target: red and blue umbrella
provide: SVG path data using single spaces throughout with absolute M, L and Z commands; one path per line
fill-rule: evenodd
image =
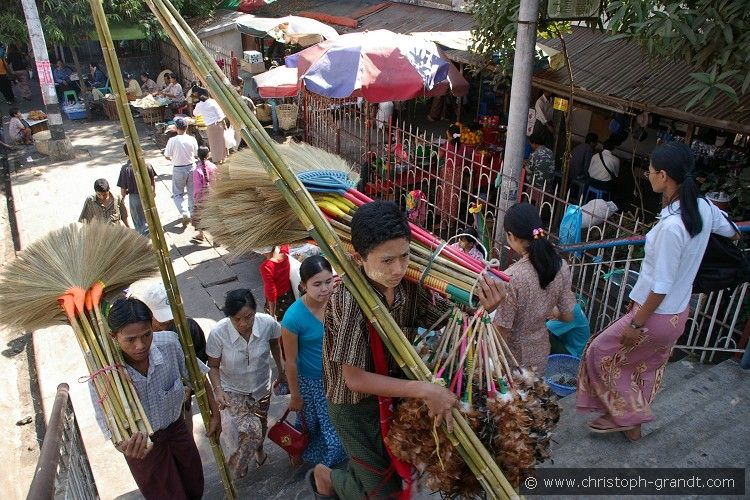
M 286 58 L 286 67 L 297 67 L 299 77 L 310 92 L 332 98 L 361 97 L 372 103 L 410 99 L 425 95 L 448 77 L 450 62 L 441 56 L 435 43 L 407 35 L 397 34 L 387 30 L 377 30 L 367 32 L 346 34 L 332 40 L 327 40 Z

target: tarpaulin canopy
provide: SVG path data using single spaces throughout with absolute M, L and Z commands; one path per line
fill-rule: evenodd
M 338 37 L 338 32 L 333 28 L 319 21 L 305 17 L 293 16 L 286 16 L 281 18 L 265 18 L 259 17 L 243 18 L 237 21 L 237 27 L 241 32 L 258 37 L 270 36 L 284 43 L 295 43 L 305 47 L 312 45 L 325 39 L 330 40 Z

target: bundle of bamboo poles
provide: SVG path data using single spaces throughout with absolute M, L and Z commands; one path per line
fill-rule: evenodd
M 210 91 L 234 126 L 241 132 L 242 137 L 262 160 L 268 174 L 281 192 L 306 231 L 311 234 L 339 272 L 344 282 L 398 364 L 411 379 L 432 380 L 432 375 L 370 286 L 360 271 L 350 260 L 346 250 L 308 192 L 277 152 L 275 145 L 256 118 L 248 109 L 213 59 L 172 4 L 164 0 L 146 0 L 147 4 L 178 50 L 183 54 L 195 73 L 201 75 Z M 454 410 L 453 414 L 456 425 L 449 438 L 471 469 L 490 499 L 515 497 L 516 493 L 498 467 L 493 458 L 482 444 L 458 410 Z
M 440 379 L 461 400 L 461 410 L 472 422 L 483 443 L 501 466 L 513 485 L 518 485 L 521 472 L 548 458 L 551 436 L 560 416 L 560 410 L 547 384 L 533 372 L 520 367 L 504 340 L 492 324 L 488 315 L 481 308 L 473 314 L 467 314 L 458 307 L 451 312 L 443 331 L 436 335 L 429 332 L 416 340 L 416 345 L 436 379 Z M 465 476 L 469 471 L 441 449 L 440 443 L 430 427 L 426 407 L 419 401 L 407 401 L 398 408 L 387 439 L 390 447 L 399 458 L 413 464 L 427 475 L 426 485 L 448 497 L 473 497 L 478 493 L 476 484 L 466 480 Z
M 101 45 L 111 84 L 125 141 L 134 170 L 137 185 L 149 229 L 149 233 L 160 272 L 172 310 L 175 324 L 184 351 L 186 365 L 205 427 L 208 428 L 211 416 L 203 375 L 200 371 L 175 273 L 172 265 L 170 251 L 155 203 L 150 178 L 129 104 L 120 66 L 101 0 L 89 0 L 94 22 Z M 223 485 L 226 498 L 231 499 L 236 498 L 236 492 L 221 448 L 217 437 L 212 435 L 209 439 Z
M 90 224 L 72 224 L 51 232 L 31 245 L 3 269 L 0 279 L 0 323 L 32 330 L 51 326 L 67 320 L 73 330 L 82 352 L 90 375 L 88 379 L 93 386 L 115 445 L 130 438 L 136 432 L 151 434 L 152 429 L 134 387 L 124 368 L 125 363 L 120 350 L 111 336 L 105 319 L 106 297 L 116 295 L 132 282 L 153 275 L 157 268 L 148 240 L 125 227 L 95 221 Z

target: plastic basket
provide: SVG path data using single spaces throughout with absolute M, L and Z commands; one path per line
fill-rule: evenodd
M 63 111 L 69 120 L 75 120 L 86 119 L 86 111 L 84 105 L 75 105 L 63 107 Z
M 574 384 L 573 386 L 564 385 L 554 382 L 553 379 L 559 379 L 558 377 L 562 376 L 576 381 L 580 362 L 580 359 L 574 356 L 565 354 L 553 354 L 548 357 L 548 362 L 545 374 L 544 379 L 550 387 L 552 391 L 560 397 L 564 397 L 573 393 L 577 390 Z
M 257 119 L 261 122 L 272 122 L 272 107 L 268 104 L 262 103 L 255 106 L 255 112 Z
M 159 122 L 163 122 L 165 118 L 165 113 L 166 109 L 162 105 L 157 107 L 147 108 L 141 108 L 140 113 L 144 123 L 149 124 L 153 124 Z
M 297 120 L 299 111 L 299 107 L 295 104 L 280 104 L 276 106 L 276 109 L 279 125 L 282 130 L 290 130 L 296 128 Z

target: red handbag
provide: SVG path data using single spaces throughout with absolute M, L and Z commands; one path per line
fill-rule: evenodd
M 281 419 L 274 424 L 268 431 L 268 438 L 282 448 L 293 458 L 299 458 L 303 453 L 309 444 L 310 438 L 306 425 L 303 414 L 300 412 L 301 429 L 298 429 L 286 421 L 288 415 L 290 411 L 288 407 Z

